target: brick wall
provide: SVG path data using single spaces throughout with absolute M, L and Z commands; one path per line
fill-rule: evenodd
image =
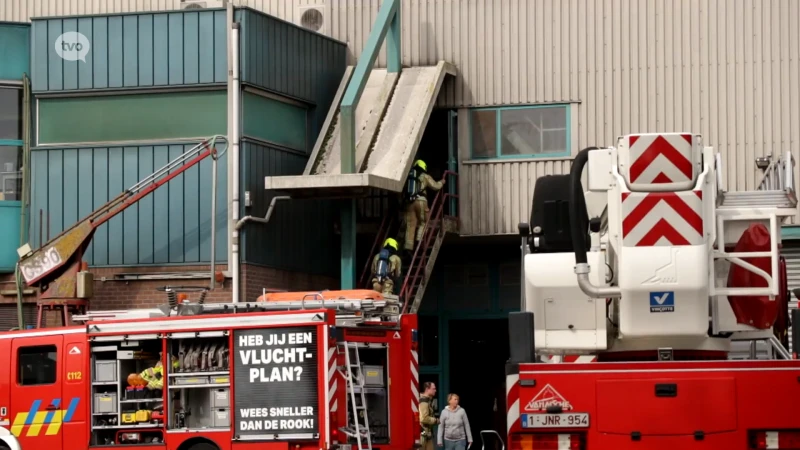
M 90 301 L 89 310 L 111 310 L 141 308 L 152 308 L 167 302 L 167 297 L 165 293 L 156 289 L 165 286 L 208 286 L 208 278 L 193 279 L 167 278 L 155 280 L 121 280 L 114 277 L 119 274 L 176 274 L 188 272 L 200 273 L 209 271 L 210 266 L 198 266 L 144 267 L 112 268 L 90 268 L 94 275 L 94 296 Z M 338 289 L 339 281 L 332 277 L 289 271 L 247 264 L 242 264 L 241 269 L 241 284 L 243 296 L 239 301 L 255 301 L 264 289 L 290 291 Z M 213 292 L 209 292 L 206 298 L 206 302 L 231 302 L 231 278 L 226 278 Z M 0 275 L 0 291 L 14 290 L 13 275 Z M 16 297 L 12 295 L 0 296 L 0 303 L 16 303 Z M 38 300 L 36 294 L 24 297 L 24 303 L 34 303 Z M 56 314 L 47 314 L 48 324 L 59 318 Z M 214 267 L 217 272 L 227 271 L 227 264 Z M 199 297 L 199 293 L 188 293 L 189 300 L 194 301 Z

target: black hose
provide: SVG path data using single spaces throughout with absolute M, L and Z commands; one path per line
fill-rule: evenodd
M 584 167 L 588 161 L 589 152 L 593 150 L 598 150 L 598 147 L 587 147 L 579 152 L 573 161 L 570 173 L 570 210 L 569 210 L 571 234 L 575 256 L 576 264 L 583 264 L 587 263 L 587 256 L 586 252 L 587 244 L 586 239 L 587 229 L 587 225 L 583 219 L 584 214 L 581 214 L 581 208 L 586 209 L 584 194 L 581 182 L 581 177 Z

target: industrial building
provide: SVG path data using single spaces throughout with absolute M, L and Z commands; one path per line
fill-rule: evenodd
M 239 183 L 234 187 L 230 149 L 220 163 L 217 218 L 211 218 L 210 163 L 206 160 L 98 229 L 84 257 L 94 275 L 93 310 L 151 306 L 164 301 L 159 285 L 208 283 L 212 220 L 216 220 L 216 262 L 228 277 L 209 297 L 214 301 L 231 301 L 232 222 L 245 216 L 264 217 L 274 196 L 293 198 L 276 202 L 270 223 L 245 223 L 241 238 L 241 295 L 252 300 L 265 289 L 289 290 L 364 287 L 363 271 L 375 243 L 390 226 L 394 193 L 399 192 L 415 155 L 425 159 L 435 179 L 448 172 L 440 226 L 421 280 L 408 291 L 421 297 L 421 380 L 438 382 L 440 395 L 458 391 L 475 429 L 505 429 L 504 374 L 480 370 L 476 365 L 501 368 L 507 357 L 507 313 L 520 307 L 519 222 L 528 220 L 536 177 L 568 172 L 572 156 L 584 147 L 614 145 L 616 136 L 638 132 L 683 131 L 701 133 L 705 143 L 721 150 L 729 189 L 756 189 L 762 177 L 756 159 L 800 151 L 800 4 L 790 0 L 478 0 L 238 0 L 234 1 L 146 0 L 71 1 L 7 0 L 0 9 L 0 157 L 4 197 L 0 203 L 0 247 L 0 268 L 8 274 L 0 286 L 0 326 L 17 326 L 13 272 L 20 242 L 34 249 L 207 135 L 231 135 L 240 117 Z M 800 287 L 800 229 L 784 227 L 784 251 L 788 263 L 790 289 Z M 69 61 L 57 55 L 56 40 L 65 32 L 82 33 L 91 45 L 84 59 Z M 231 47 L 233 22 L 239 23 L 240 116 L 235 116 Z M 36 299 L 35 291 L 24 297 L 28 322 L 34 322 Z M 236 191 L 241 207 L 236 215 L 230 208 Z

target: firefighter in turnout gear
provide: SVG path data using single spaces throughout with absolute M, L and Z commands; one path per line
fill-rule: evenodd
M 392 238 L 386 239 L 380 252 L 373 257 L 372 270 L 373 276 L 372 281 L 374 290 L 380 292 L 385 295 L 394 295 L 394 280 L 400 277 L 402 264 L 401 259 L 397 256 L 398 244 L 396 240 Z
M 154 367 L 148 368 L 141 372 L 139 376 L 144 383 L 146 383 L 146 387 L 151 390 L 163 389 L 163 378 L 164 374 L 162 362 L 158 361 Z M 175 356 L 171 356 L 171 359 L 173 370 L 177 370 L 179 367 L 179 361 Z
M 420 442 L 422 450 L 434 450 L 434 439 L 433 426 L 439 423 L 437 412 L 433 401 L 436 395 L 436 385 L 432 382 L 423 382 L 423 391 L 419 401 L 419 417 L 421 428 L 421 433 Z
M 438 182 L 433 179 L 427 172 L 427 166 L 425 162 L 421 160 L 416 160 L 408 176 L 405 194 L 406 205 L 405 216 L 406 227 L 405 234 L 405 244 L 404 249 L 409 252 L 413 250 L 415 241 L 419 242 L 422 238 L 427 221 L 427 214 L 429 211 L 426 195 L 428 187 L 438 192 L 445 185 L 446 181 L 444 178 Z

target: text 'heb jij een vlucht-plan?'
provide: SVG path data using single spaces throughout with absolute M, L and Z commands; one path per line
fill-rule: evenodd
M 318 368 L 316 332 L 315 327 L 301 328 L 288 328 L 247 330 L 237 331 L 234 337 L 236 390 L 235 433 L 243 437 L 266 434 L 275 435 L 316 433 L 318 426 Z

